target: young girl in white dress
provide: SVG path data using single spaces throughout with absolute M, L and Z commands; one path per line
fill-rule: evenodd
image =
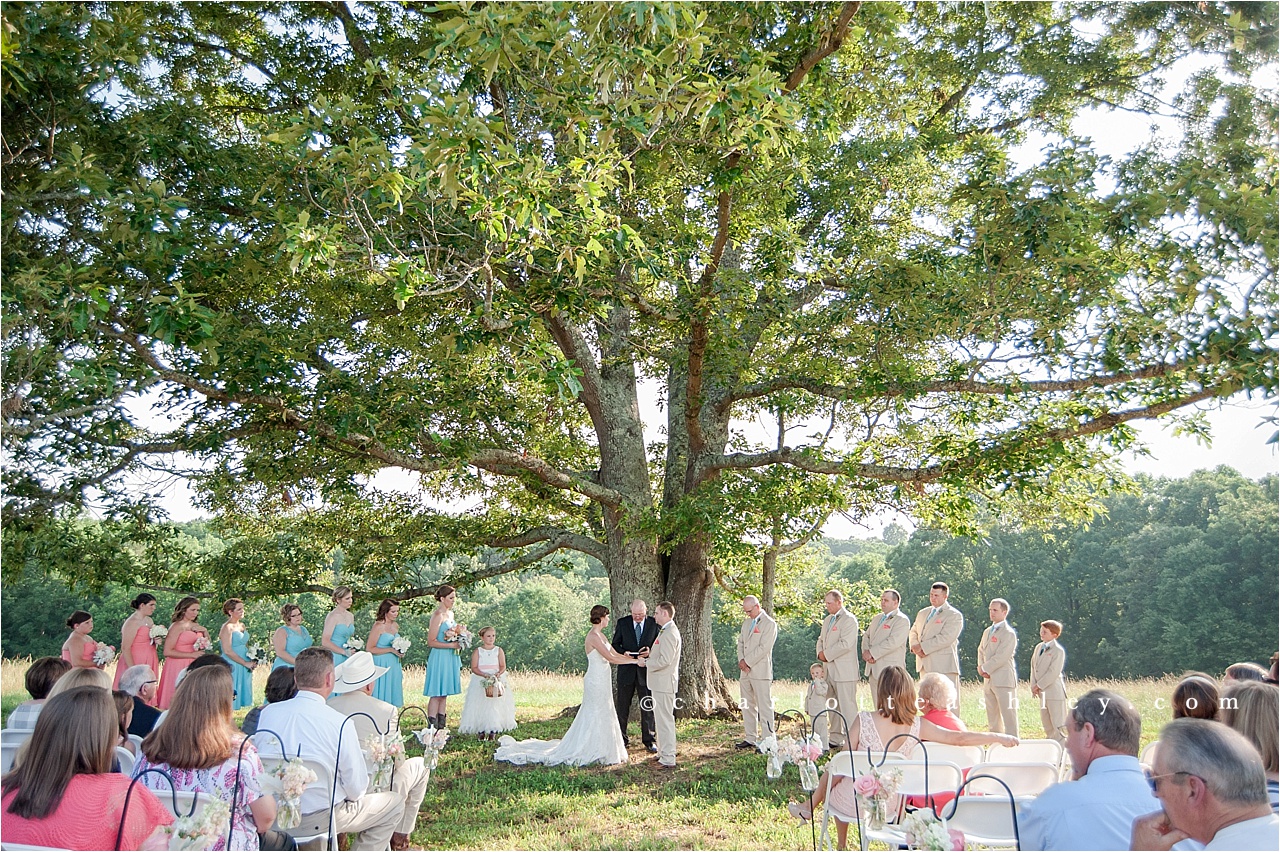
M 475 733 L 483 740 L 496 738 L 498 734 L 516 728 L 514 697 L 505 677 L 506 670 L 505 653 L 496 643 L 496 630 L 492 627 L 484 627 L 478 635 L 482 643 L 473 650 L 470 664 L 471 676 L 458 729 L 459 733 Z M 487 696 L 484 680 L 493 675 L 498 678 L 493 697 Z

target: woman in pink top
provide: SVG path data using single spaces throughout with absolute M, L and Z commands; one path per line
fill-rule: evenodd
M 66 624 L 72 631 L 62 647 L 60 656 L 74 668 L 96 668 L 93 658 L 97 644 L 90 635 L 94 625 L 92 615 L 88 612 L 77 610 L 67 619 Z
M 1 778 L 0 826 L 5 842 L 74 850 L 114 849 L 129 777 L 111 771 L 118 734 L 118 720 L 111 694 L 104 689 L 84 685 L 49 698 L 39 716 L 22 762 Z M 130 799 L 120 849 L 164 849 L 168 845 L 162 828 L 174 820 L 151 792 L 139 785 Z

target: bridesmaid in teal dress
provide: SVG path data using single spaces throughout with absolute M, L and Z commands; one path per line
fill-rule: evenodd
M 403 706 L 403 674 L 401 661 L 403 654 L 391 647 L 392 643 L 398 636 L 398 616 L 400 608 L 394 599 L 384 599 L 377 610 L 376 619 L 366 643 L 366 649 L 374 656 L 378 666 L 387 668 L 389 670 L 374 682 L 373 697 L 385 701 L 398 707 Z
M 219 637 L 222 658 L 230 664 L 235 694 L 233 702 L 233 710 L 254 706 L 252 672 L 256 668 L 257 662 L 248 658 L 248 632 L 242 622 L 245 609 L 243 601 L 232 597 L 223 604 L 223 611 L 227 616 L 227 621 L 221 626 Z
M 465 625 L 457 625 L 453 616 L 453 607 L 456 600 L 456 588 L 446 584 L 439 587 L 435 593 L 435 597 L 439 603 L 431 619 L 428 634 L 430 648 L 423 694 L 429 698 L 427 713 L 437 728 L 447 727 L 447 696 L 461 694 L 459 650 L 462 643 L 456 639 L 446 639 L 446 633 L 455 627 L 465 631 Z
M 313 645 L 313 640 L 306 628 L 302 623 L 302 611 L 298 605 L 290 603 L 283 606 L 280 613 L 284 624 L 273 633 L 273 646 L 276 656 L 272 669 L 295 665 L 296 654 L 302 650 Z
M 334 607 L 326 616 L 322 632 L 321 645 L 332 653 L 335 667 L 346 661 L 352 651 L 344 646 L 345 642 L 351 638 L 355 632 L 354 617 L 350 611 L 353 603 L 353 592 L 349 586 L 342 585 L 335 588 L 332 595 Z

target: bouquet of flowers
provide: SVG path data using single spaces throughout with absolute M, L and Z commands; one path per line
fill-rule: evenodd
M 112 661 L 116 656 L 115 648 L 103 642 L 98 642 L 92 658 L 94 665 L 100 668 L 104 667 Z
M 506 690 L 505 685 L 501 677 L 495 674 L 484 677 L 482 681 L 485 691 L 486 697 L 494 698 L 503 696 Z
M 812 735 L 806 739 L 795 739 L 788 737 L 779 743 L 779 751 L 787 761 L 795 764 L 800 772 L 802 788 L 810 792 L 818 788 L 819 776 L 815 762 L 823 752 L 821 740 L 816 735 Z
M 368 763 L 374 767 L 370 788 L 370 792 L 380 792 L 389 789 L 395 760 L 404 756 L 404 736 L 398 731 L 385 734 L 370 734 L 362 746 Z
M 211 796 L 202 799 L 206 804 L 190 816 L 178 816 L 172 824 L 166 828 L 169 838 L 168 849 L 173 850 L 210 850 L 222 837 L 230 819 L 230 809 L 228 803 L 220 798 Z
M 193 646 L 193 651 L 198 652 L 208 651 L 212 646 L 212 643 L 207 635 L 201 634 L 196 637 Z
M 857 777 L 854 782 L 854 789 L 865 821 L 871 829 L 883 828 L 887 821 L 889 804 L 894 798 L 902 778 L 902 769 L 882 766 L 878 768 L 873 767 L 866 773 Z
M 342 647 L 354 653 L 359 651 L 364 650 L 366 644 L 364 640 L 359 639 L 353 635 L 346 640 Z
M 465 651 L 470 649 L 472 642 L 472 635 L 466 629 L 465 625 L 456 625 L 445 632 L 445 641 L 458 641 L 460 651 Z
M 163 643 L 169 632 L 166 626 L 159 624 L 154 624 L 149 631 L 149 637 L 153 646 L 160 647 Z
M 260 658 L 262 657 L 262 649 L 256 644 L 247 645 L 245 658 L 250 661 L 256 663 L 260 662 Z
M 411 640 L 402 636 L 398 636 L 392 641 L 391 646 L 393 650 L 402 655 L 404 655 L 408 651 L 412 644 Z
M 758 750 L 767 756 L 766 775 L 767 779 L 775 779 L 781 777 L 785 761 L 785 755 L 780 752 L 780 744 L 775 734 L 769 734 L 757 743 Z
M 930 809 L 922 809 L 913 812 L 905 818 L 902 825 L 907 843 L 911 848 L 925 850 L 938 850 L 938 852 L 948 852 L 965 849 L 965 840 L 963 832 L 948 829 L 945 821 L 940 820 Z
M 435 770 L 440 752 L 448 742 L 450 729 L 444 728 L 437 729 L 431 726 L 414 731 L 415 736 L 424 747 L 424 762 L 428 770 Z
M 295 828 L 301 821 L 300 800 L 305 788 L 317 780 L 317 773 L 305 766 L 301 758 L 295 758 L 280 764 L 271 773 L 279 782 L 281 792 L 277 796 L 278 808 L 276 826 L 281 829 Z

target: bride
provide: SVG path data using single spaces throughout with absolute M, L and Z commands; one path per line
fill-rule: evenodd
M 546 741 L 535 739 L 516 741 L 512 736 L 501 736 L 494 760 L 520 764 L 534 763 L 550 765 L 565 764 L 579 766 L 595 763 L 612 764 L 628 763 L 628 755 L 619 727 L 613 702 L 609 664 L 637 664 L 637 659 L 616 652 L 601 632 L 610 612 L 607 607 L 597 604 L 590 612 L 591 628 L 586 637 L 585 646 L 589 667 L 584 678 L 583 700 L 575 719 L 563 739 Z

